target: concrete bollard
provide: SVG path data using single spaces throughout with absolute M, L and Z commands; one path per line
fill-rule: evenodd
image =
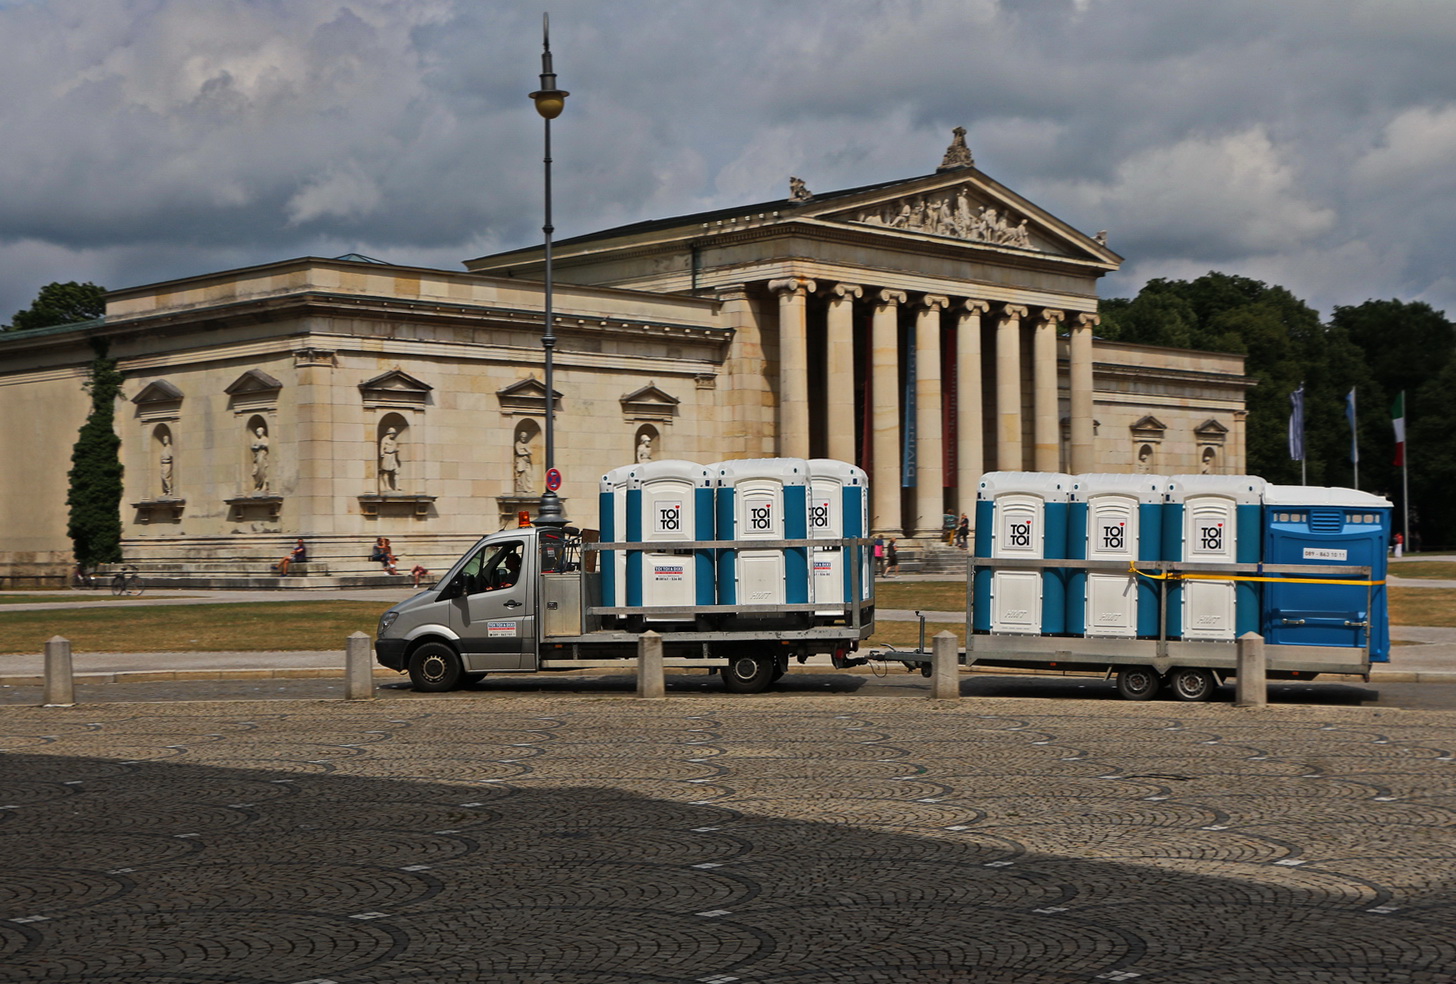
M 639 637 L 637 667 L 637 695 L 642 698 L 665 698 L 665 690 L 662 640 L 660 635 L 654 631 L 648 630 Z
M 345 698 L 349 700 L 372 699 L 374 695 L 370 637 L 361 631 L 355 631 L 346 639 L 346 691 Z
M 72 706 L 75 702 L 71 644 L 69 640 L 58 635 L 46 641 L 44 655 L 44 705 L 49 706 Z
M 1237 639 L 1236 670 L 1236 692 L 1235 707 L 1263 707 L 1267 705 L 1267 690 L 1266 661 L 1263 636 L 1253 632 L 1248 632 Z
M 943 631 L 934 637 L 932 644 L 932 699 L 958 698 L 960 694 L 960 678 L 958 652 L 958 646 L 955 636 L 948 631 Z

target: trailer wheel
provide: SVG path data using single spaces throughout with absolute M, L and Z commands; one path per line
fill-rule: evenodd
M 461 681 L 463 670 L 459 656 L 452 648 L 441 643 L 426 643 L 417 648 L 411 655 L 408 670 L 413 689 L 419 692 L 445 692 L 455 689 Z
M 1206 702 L 1211 698 L 1216 687 L 1216 683 L 1212 673 L 1208 669 L 1188 668 L 1176 668 L 1170 672 L 1168 679 L 1173 695 L 1177 700 L 1185 702 Z
M 728 665 L 722 668 L 721 672 L 725 689 L 731 693 L 749 694 L 762 692 L 768 688 L 772 681 L 776 661 L 770 656 L 735 655 L 729 659 Z
M 1119 669 L 1116 678 L 1116 685 L 1119 695 L 1125 699 L 1136 701 L 1145 701 L 1153 699 L 1158 693 L 1161 687 L 1161 677 L 1149 666 L 1131 666 Z

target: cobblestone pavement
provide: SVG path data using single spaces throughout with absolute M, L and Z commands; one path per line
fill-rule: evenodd
M 1456 974 L 1456 714 L 1355 708 L 1269 708 L 997 699 L 951 702 L 826 695 L 629 701 L 614 697 L 479 694 L 407 701 L 144 704 L 0 708 L 0 982 L 266 982 L 276 984 L 490 981 L 523 984 L 922 982 L 1061 984 L 1068 982 L 1354 982 L 1451 984 Z

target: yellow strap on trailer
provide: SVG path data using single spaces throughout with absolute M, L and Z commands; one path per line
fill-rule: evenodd
M 1246 575 L 1184 572 L 1150 573 L 1138 570 L 1134 564 L 1129 564 L 1129 571 L 1138 576 L 1155 580 L 1190 580 L 1235 581 L 1311 584 L 1320 584 L 1362 586 L 1376 586 L 1385 584 L 1386 580 L 1366 580 L 1310 578 L 1295 576 L 1250 576 Z

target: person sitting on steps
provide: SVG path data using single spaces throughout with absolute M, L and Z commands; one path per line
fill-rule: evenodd
M 307 549 L 303 539 L 299 538 L 291 552 L 279 561 L 274 568 L 280 576 L 286 576 L 291 563 L 302 563 L 307 561 Z
M 373 562 L 379 562 L 387 572 L 392 575 L 398 574 L 396 567 L 397 559 L 392 550 L 389 539 L 384 537 L 378 537 L 370 555 L 369 560 Z

